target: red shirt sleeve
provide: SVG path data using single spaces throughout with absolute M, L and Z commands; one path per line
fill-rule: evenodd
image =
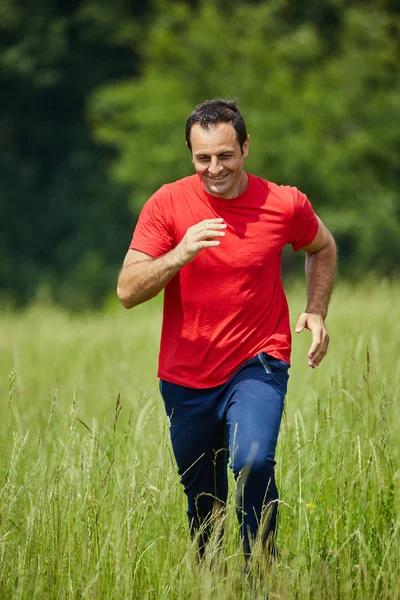
M 295 251 L 297 251 L 311 243 L 314 239 L 317 233 L 319 224 L 317 217 L 307 196 L 295 188 L 293 188 L 294 194 L 294 208 L 292 221 L 291 234 L 289 242 Z
M 141 212 L 131 241 L 130 248 L 147 254 L 155 258 L 159 257 L 167 253 L 176 245 L 174 232 L 170 219 L 170 197 L 168 192 L 163 185 L 146 203 Z

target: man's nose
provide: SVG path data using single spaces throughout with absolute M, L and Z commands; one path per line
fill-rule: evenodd
M 221 172 L 222 166 L 218 161 L 218 158 L 216 157 L 212 157 L 210 162 L 209 169 L 208 169 L 210 174 L 213 175 L 217 175 Z

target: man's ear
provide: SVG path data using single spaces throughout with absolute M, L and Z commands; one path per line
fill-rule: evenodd
M 248 135 L 246 140 L 243 144 L 242 149 L 242 154 L 245 159 L 248 155 L 249 151 L 250 140 L 250 136 Z
M 186 140 L 185 144 L 189 151 L 191 155 L 192 164 L 193 162 L 194 164 L 193 156 L 192 152 L 188 145 L 187 141 Z

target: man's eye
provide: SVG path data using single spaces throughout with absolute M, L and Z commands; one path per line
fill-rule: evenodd
M 219 158 L 225 159 L 229 159 L 231 156 L 231 154 L 223 154 L 219 156 L 221 157 Z
M 198 161 L 204 163 L 205 163 L 209 162 L 209 158 L 207 157 L 202 157 L 198 158 Z

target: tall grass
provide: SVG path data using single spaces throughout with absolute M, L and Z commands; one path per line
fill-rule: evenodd
M 251 572 L 245 579 L 235 512 L 233 479 L 225 516 L 225 535 L 220 548 L 216 536 L 202 565 L 197 566 L 195 544 L 188 538 L 185 501 L 170 448 L 168 426 L 155 380 L 161 307 L 158 300 L 126 313 L 120 308 L 99 314 L 71 316 L 54 308 L 35 306 L 25 312 L 4 314 L 0 323 L 0 598 L 225 599 L 259 597 L 268 588 L 271 599 L 392 599 L 400 597 L 400 516 L 399 512 L 400 438 L 400 287 L 394 284 L 370 282 L 358 287 L 337 287 L 328 323 L 332 340 L 329 353 L 317 370 L 308 369 L 306 355 L 311 340 L 306 332 L 295 338 L 290 383 L 279 443 L 276 468 L 281 500 L 277 561 L 268 567 L 257 544 Z M 304 291 L 294 286 L 289 295 L 293 318 L 303 309 Z

